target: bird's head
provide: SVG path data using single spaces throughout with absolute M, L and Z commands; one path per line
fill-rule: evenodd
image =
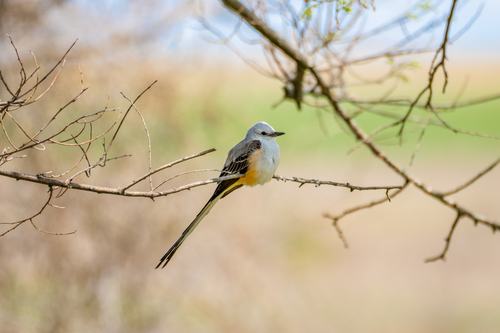
M 271 126 L 264 122 L 259 122 L 251 127 L 248 131 L 246 137 L 248 139 L 256 140 L 254 139 L 269 140 L 274 141 L 277 137 L 282 135 L 286 133 L 282 132 L 278 132 L 274 130 Z

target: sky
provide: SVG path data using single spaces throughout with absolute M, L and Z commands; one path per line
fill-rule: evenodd
M 451 36 L 455 36 L 459 32 L 475 17 L 477 17 L 469 29 L 453 42 L 452 49 L 465 57 L 475 57 L 479 54 L 487 54 L 493 59 L 500 55 L 500 23 L 497 15 L 500 11 L 500 2 L 495 0 L 487 0 L 483 1 L 460 1 L 452 23 Z M 206 44 L 207 35 L 200 27 L 195 18 L 187 17 L 180 21 L 178 26 L 164 39 L 168 48 L 172 50 L 179 50 L 188 49 L 196 45 L 200 46 L 200 41 Z M 379 0 L 375 2 L 376 11 L 368 10 L 368 20 L 365 26 L 365 31 L 384 24 L 397 17 L 406 11 L 413 5 L 424 1 Z M 226 35 L 230 34 L 237 21 L 234 15 L 218 8 L 212 8 L 208 17 L 210 22 Z M 407 26 L 410 31 L 425 22 L 431 21 L 433 15 L 426 15 L 417 20 L 408 20 Z M 431 10 L 428 14 L 437 13 L 443 13 L 450 8 L 451 1 L 433 1 L 438 4 L 435 10 Z M 383 37 L 385 42 L 398 40 L 403 36 L 400 28 L 391 31 Z M 440 25 L 433 40 L 435 45 L 441 39 L 444 32 L 444 25 Z M 256 36 L 248 29 L 244 29 L 245 36 L 251 38 Z M 313 15 L 317 14 L 322 8 L 313 9 Z M 240 47 L 245 47 L 242 43 L 234 42 Z M 423 40 L 428 41 L 428 33 Z M 244 50 L 251 52 L 249 47 Z M 280 26 L 275 23 L 275 27 Z
M 199 12 L 203 12 L 208 22 L 221 31 L 223 36 L 228 36 L 238 21 L 235 15 L 224 8 L 218 0 L 185 1 L 181 0 L 158 1 L 122 1 L 114 0 L 96 1 L 70 0 L 64 5 L 52 10 L 44 16 L 47 21 L 45 28 L 31 29 L 29 37 L 17 28 L 15 19 L 9 21 L 2 34 L 7 33 L 13 37 L 17 45 L 30 49 L 35 48 L 36 42 L 42 47 L 65 49 L 77 38 L 79 47 L 94 47 L 107 46 L 107 56 L 114 52 L 127 52 L 136 53 L 141 57 L 163 57 L 187 59 L 202 53 L 207 61 L 220 61 L 241 64 L 241 60 L 228 48 L 215 42 L 218 38 L 204 29 L 196 17 Z M 500 54 L 500 23 L 497 17 L 500 10 L 500 1 L 495 0 L 473 1 L 460 0 L 452 23 L 451 36 L 456 35 L 477 13 L 480 8 L 480 15 L 472 26 L 451 45 L 449 55 L 450 59 L 461 59 L 467 61 L 495 61 Z M 368 19 L 365 24 L 365 31 L 384 24 L 403 13 L 416 3 L 422 3 L 425 1 L 375 0 L 376 10 L 366 9 Z M 358 49 L 359 56 L 373 54 L 400 41 L 403 36 L 402 30 L 398 27 L 366 43 Z M 257 59 L 263 55 L 260 48 L 241 42 L 236 35 L 230 40 L 245 54 Z M 438 45 L 445 29 L 442 23 L 431 38 L 426 33 L 419 41 L 420 45 Z M 405 27 L 410 31 L 431 20 L 434 15 L 423 15 L 417 20 L 408 20 Z M 427 13 L 445 13 L 449 8 L 452 1 L 431 1 L 437 8 Z M 242 32 L 247 38 L 254 39 L 258 37 L 250 27 L 243 27 Z M 116 48 L 116 40 L 126 40 L 131 47 L 125 51 Z M 271 17 L 271 25 L 278 29 L 282 26 L 277 17 Z M 317 15 L 325 9 L 325 5 L 313 9 L 313 15 Z M 9 43 L 8 38 L 1 38 L 0 47 Z M 302 0 L 294 2 L 302 5 Z M 37 0 L 21 0 L 28 2 Z

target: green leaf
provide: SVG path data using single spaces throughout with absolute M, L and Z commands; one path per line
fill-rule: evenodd
M 421 68 L 420 62 L 416 61 L 412 61 L 408 63 L 404 66 L 407 68 L 412 69 L 417 69 Z
M 307 7 L 301 16 L 302 19 L 309 19 L 313 16 L 312 15 L 311 7 Z
M 311 19 L 312 17 L 312 8 L 317 8 L 318 6 L 318 4 L 314 4 L 316 5 L 312 5 L 306 8 L 302 15 L 301 14 L 302 19 Z
M 417 5 L 418 8 L 424 11 L 435 11 L 436 9 L 435 7 L 431 5 L 431 1 L 430 0 L 426 0 L 421 3 Z
M 400 74 L 396 76 L 398 77 L 398 78 L 405 83 L 408 83 L 409 82 L 409 78 L 405 75 L 404 74 Z
M 337 33 L 335 32 L 331 32 L 327 33 L 323 38 L 323 41 L 326 43 L 328 43 L 337 36 Z

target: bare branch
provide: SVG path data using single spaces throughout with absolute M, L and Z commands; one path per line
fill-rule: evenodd
M 479 173 L 474 177 L 465 183 L 459 186 L 455 189 L 450 191 L 443 194 L 444 196 L 448 196 L 456 193 L 463 190 L 464 189 L 472 184 L 480 178 L 490 171 L 500 163 L 500 158 L 499 158 L 489 166 Z
M 332 85 L 326 82 L 319 67 L 308 62 L 307 55 L 302 53 L 270 27 L 260 18 L 238 0 L 222 0 L 223 4 L 230 9 L 266 38 L 275 47 L 281 50 L 299 65 L 305 67 L 316 81 L 316 85 L 321 89 L 321 93 L 327 100 L 333 110 L 343 121 L 351 133 L 372 152 L 372 154 L 405 180 L 405 184 L 412 184 L 420 190 L 456 212 L 459 217 L 469 217 L 476 224 L 480 223 L 491 228 L 493 231 L 500 230 L 500 224 L 483 218 L 468 210 L 454 201 L 446 197 L 447 194 L 440 193 L 424 183 L 418 178 L 407 171 L 392 159 L 370 139 L 375 134 L 369 135 L 355 122 L 353 118 L 341 105 L 337 96 L 331 89 Z M 423 107 L 432 108 L 432 86 L 435 75 L 439 69 L 443 69 L 445 80 L 442 91 L 446 88 L 448 77 L 445 66 L 446 56 L 446 47 L 448 43 L 451 23 L 457 2 L 457 0 L 453 0 L 451 8 L 447 15 L 447 22 L 443 40 L 441 45 L 437 50 L 429 71 L 429 81 L 427 85 L 411 103 L 409 108 L 404 117 L 394 123 L 383 126 L 381 130 L 401 124 L 399 135 L 401 141 L 404 127 L 412 111 L 426 92 L 428 92 L 427 100 Z M 473 132 L 459 131 L 454 128 L 454 131 L 470 134 L 478 134 Z M 447 123 L 438 118 L 444 126 L 452 129 Z M 436 64 L 437 57 L 441 55 L 440 61 Z M 345 241 L 340 231 L 339 236 Z M 437 117 L 437 112 L 433 112 Z
M 348 183 L 341 183 L 330 181 L 326 181 L 311 179 L 307 179 L 296 177 L 287 177 L 276 175 L 274 175 L 273 178 L 279 181 L 285 181 L 283 182 L 289 181 L 299 183 L 299 188 L 305 184 L 311 184 L 316 186 L 314 187 L 318 187 L 321 185 L 328 185 L 333 186 L 344 187 L 349 188 L 351 192 L 355 190 L 360 190 L 358 191 L 367 190 L 383 190 L 402 189 L 404 186 L 371 186 L 365 187 L 352 185 Z
M 182 176 L 189 174 L 203 172 L 209 172 L 211 171 L 220 173 L 222 171 L 219 169 L 199 169 L 197 170 L 191 170 L 180 173 L 170 177 L 162 182 L 153 189 L 153 191 L 157 189 L 163 185 L 171 180 L 176 178 Z
M 201 186 L 220 182 L 221 181 L 231 179 L 240 178 L 244 176 L 243 174 L 235 174 L 192 183 L 164 191 L 157 192 L 147 191 L 149 192 L 133 191 L 124 191 L 120 188 L 113 188 L 90 185 L 47 178 L 40 175 L 31 175 L 3 169 L 0 169 L 0 176 L 3 176 L 11 178 L 55 187 L 92 192 L 100 194 L 106 194 L 133 197 L 142 197 L 153 198 L 166 196 L 193 188 Z
M 39 231 L 49 234 L 54 235 L 65 235 L 72 234 L 76 232 L 76 230 L 72 232 L 68 233 L 54 233 L 48 232 L 39 228 L 35 225 L 33 221 L 37 216 L 41 215 L 47 206 L 49 206 L 51 201 L 53 197 L 53 190 L 52 186 L 49 186 L 49 195 L 47 200 L 40 210 L 38 212 L 31 216 L 27 218 L 18 221 L 12 222 L 0 222 L 0 224 L 10 224 L 15 226 L 2 233 L 0 236 L 1 237 L 14 230 L 19 226 L 24 223 L 28 221 L 30 221 L 33 227 Z
M 139 183 L 145 179 L 160 171 L 164 170 L 178 164 L 194 158 L 199 157 L 212 152 L 216 151 L 215 147 L 210 149 L 206 150 L 196 154 L 182 158 L 162 166 L 153 170 L 137 179 L 133 181 L 129 184 L 120 189 L 124 192 L 133 186 Z
M 346 210 L 339 215 L 333 216 L 327 213 L 323 213 L 323 217 L 333 220 L 332 224 L 335 228 L 338 233 L 339 237 L 343 243 L 345 248 L 348 248 L 348 244 L 346 239 L 343 233 L 338 224 L 339 220 L 348 215 L 363 209 L 371 208 L 375 206 L 383 203 L 387 201 L 391 201 L 390 198 L 393 198 L 403 191 L 407 186 L 410 182 L 406 182 L 401 188 L 396 191 L 391 195 L 386 195 L 385 198 L 351 208 Z
M 448 251 L 452 236 L 455 229 L 462 215 L 459 213 L 457 213 L 457 216 L 455 220 L 450 229 L 448 236 L 445 240 L 445 247 L 441 254 L 435 257 L 429 258 L 425 260 L 426 263 L 431 262 L 433 262 L 439 260 L 445 260 L 445 256 Z
M 432 87 L 435 75 L 440 68 L 442 68 L 444 77 L 444 82 L 442 92 L 445 92 L 448 81 L 448 75 L 445 63 L 447 59 L 446 54 L 447 49 L 446 49 L 448 42 L 451 23 L 456 6 L 458 0 L 452 0 L 452 5 L 448 15 L 446 27 L 442 44 L 441 45 L 436 52 L 429 71 L 429 77 L 427 86 L 422 90 L 414 101 L 405 115 L 401 120 L 401 126 L 399 134 L 401 141 L 406 121 L 412 111 L 414 107 L 425 92 L 428 92 L 428 97 L 425 106 L 430 108 L 432 99 L 433 92 Z M 441 58 L 440 62 L 434 65 L 439 55 L 441 53 Z
M 23 94 L 18 97 L 21 98 L 25 96 L 33 90 L 37 88 L 38 85 L 39 85 L 46 80 L 59 65 L 64 61 L 66 57 L 74 46 L 75 46 L 78 40 L 77 38 L 73 43 L 68 49 L 62 57 L 43 78 L 38 81 L 37 84 L 28 90 Z
M 266 23 L 240 2 L 236 0 L 222 0 L 223 3 L 251 25 L 254 28 L 264 36 L 272 43 L 277 46 L 286 54 L 304 68 L 309 68 L 310 66 L 306 57 L 293 47 L 275 31 L 269 27 Z
M 152 165 L 151 140 L 148 128 L 147 127 L 146 122 L 140 111 L 137 108 L 133 102 L 129 99 L 122 93 L 121 93 L 123 97 L 129 101 L 136 111 L 141 119 L 147 136 L 148 142 L 148 156 L 149 166 L 149 170 L 150 174 L 152 170 Z M 153 191 L 152 176 L 151 178 L 151 175 L 149 176 L 150 190 Z

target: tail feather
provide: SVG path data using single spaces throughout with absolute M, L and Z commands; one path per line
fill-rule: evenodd
M 162 270 L 166 266 L 171 259 L 175 253 L 185 240 L 188 237 L 201 221 L 209 212 L 217 202 L 224 195 L 221 193 L 217 196 L 211 198 L 191 223 L 185 230 L 180 237 L 161 259 L 159 263 L 155 269 L 157 269 L 161 266 Z

